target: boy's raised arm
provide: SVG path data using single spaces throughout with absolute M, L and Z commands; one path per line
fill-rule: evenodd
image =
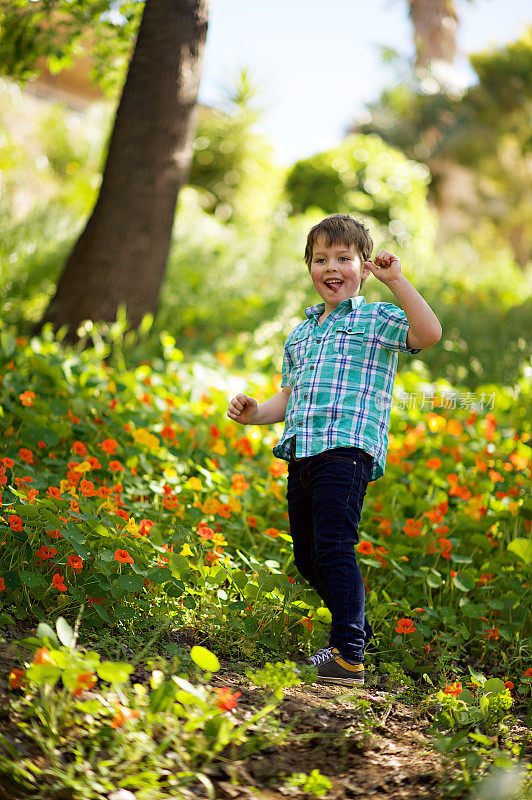
M 226 416 L 241 424 L 271 424 L 284 421 L 285 417 L 286 409 L 291 392 L 291 387 L 283 387 L 282 391 L 276 394 L 269 400 L 259 405 L 255 399 L 244 394 L 237 394 L 230 402 Z

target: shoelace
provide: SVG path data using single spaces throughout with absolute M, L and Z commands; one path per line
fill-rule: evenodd
M 320 649 L 317 653 L 312 656 L 310 656 L 309 660 L 313 665 L 317 665 L 325 661 L 329 660 L 332 654 L 332 647 L 328 647 Z

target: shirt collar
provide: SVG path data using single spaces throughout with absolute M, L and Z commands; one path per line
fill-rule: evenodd
M 349 298 L 342 301 L 332 313 L 340 316 L 349 313 L 349 311 L 354 310 L 363 306 L 366 304 L 364 296 L 358 296 Z M 321 303 L 309 307 L 305 309 L 306 316 L 310 319 L 314 317 L 318 318 L 325 310 L 325 303 Z

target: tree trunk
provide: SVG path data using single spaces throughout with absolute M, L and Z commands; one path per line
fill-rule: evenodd
M 458 19 L 453 0 L 409 0 L 409 13 L 414 29 L 414 42 L 416 53 L 415 67 L 430 67 L 432 62 L 436 60 L 452 64 L 456 51 L 456 38 Z
M 136 44 L 116 116 L 99 195 L 93 211 L 67 262 L 49 306 L 33 332 L 39 333 L 44 323 L 51 320 L 55 332 L 63 325 L 68 325 L 66 341 L 77 341 L 77 329 L 82 319 L 115 321 L 119 304 L 125 304 L 128 321 L 135 328 L 147 312 L 155 314 L 167 261 L 178 192 L 187 178 L 191 160 L 196 108 L 207 29 L 208 0 L 146 0 Z

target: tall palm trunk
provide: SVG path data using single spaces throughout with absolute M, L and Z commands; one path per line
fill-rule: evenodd
M 188 176 L 195 125 L 195 113 L 207 30 L 208 0 L 146 0 L 136 44 L 116 116 L 100 191 L 95 207 L 65 266 L 55 293 L 42 319 L 34 328 L 36 334 L 50 320 L 55 331 L 64 324 L 68 326 L 67 341 L 76 341 L 76 328 L 83 319 L 114 321 L 119 303 L 125 303 L 128 320 L 136 327 L 146 312 L 155 313 L 166 266 L 178 192 Z
M 414 28 L 414 42 L 416 54 L 415 67 L 430 67 L 432 62 L 436 60 L 452 63 L 456 53 L 456 37 L 458 22 L 458 18 L 453 0 L 409 0 L 409 15 Z

